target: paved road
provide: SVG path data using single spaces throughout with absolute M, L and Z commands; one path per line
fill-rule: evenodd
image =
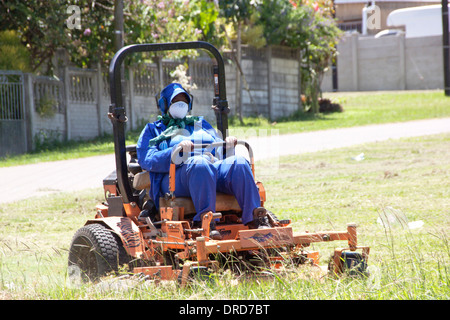
M 366 143 L 406 137 L 411 137 L 450 132 L 450 118 L 423 120 L 392 124 L 372 125 L 358 127 L 328 130 L 286 135 L 270 135 L 266 137 L 252 138 L 246 139 L 254 149 L 255 160 L 260 160 L 282 156 L 350 146 Z M 100 156 L 71 160 L 41 163 L 4 168 L 0 168 L 0 204 L 19 200 L 35 196 L 41 196 L 57 192 L 82 190 L 89 188 L 102 188 L 102 180 L 115 169 L 114 155 Z M 359 151 L 355 148 L 355 154 Z

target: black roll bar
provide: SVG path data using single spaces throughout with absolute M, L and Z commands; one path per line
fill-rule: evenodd
M 111 62 L 109 69 L 109 76 L 111 103 L 108 114 L 113 126 L 114 143 L 115 151 L 116 170 L 118 185 L 124 203 L 128 203 L 135 201 L 131 187 L 128 178 L 126 159 L 125 132 L 125 123 L 127 120 L 124 103 L 123 104 L 121 67 L 125 58 L 129 55 L 135 53 L 179 50 L 196 49 L 203 49 L 211 53 L 215 59 L 215 63 L 213 67 L 214 77 L 214 90 L 215 96 L 213 100 L 213 106 L 216 116 L 218 129 L 222 134 L 225 140 L 228 127 L 228 120 L 227 116 L 229 111 L 226 95 L 225 72 L 223 58 L 219 51 L 212 45 L 206 42 L 197 41 L 195 42 L 165 43 L 157 44 L 135 44 L 124 47 L 115 54 Z

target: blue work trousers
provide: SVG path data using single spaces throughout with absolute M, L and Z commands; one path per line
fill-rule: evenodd
M 215 212 L 216 196 L 216 192 L 234 195 L 238 203 L 242 210 L 242 222 L 245 224 L 253 220 L 253 210 L 257 207 L 261 206 L 260 196 L 248 161 L 243 156 L 231 156 L 222 160 L 215 160 L 206 155 L 197 155 L 190 158 L 184 163 L 176 169 L 176 182 L 174 195 L 177 197 L 190 197 L 197 212 L 193 219 L 195 221 L 201 221 L 201 214 L 210 211 Z M 167 173 L 162 181 L 162 193 L 168 193 L 169 177 Z

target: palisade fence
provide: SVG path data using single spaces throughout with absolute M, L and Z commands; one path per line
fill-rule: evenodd
M 27 133 L 25 109 L 24 76 L 21 72 L 9 71 L 4 71 L 0 73 L 0 156 L 13 153 L 22 153 L 27 151 Z
M 112 125 L 107 116 L 110 104 L 109 81 L 108 71 L 100 69 L 84 69 L 69 67 L 57 68 L 57 76 L 53 77 L 37 76 L 33 74 L 13 71 L 0 71 L 0 158 L 9 154 L 21 154 L 32 150 L 39 144 L 68 140 L 87 140 L 104 134 L 112 133 Z M 242 88 L 242 115 L 262 115 L 273 119 L 291 114 L 301 108 L 299 72 L 299 55 L 298 51 L 282 47 L 270 47 L 259 50 L 244 47 L 241 65 L 244 75 L 246 86 Z M 156 105 L 155 96 L 165 85 L 176 80 L 172 73 L 181 64 L 188 64 L 187 74 L 193 87 L 190 92 L 194 95 L 193 115 L 202 115 L 214 125 L 215 116 L 211 106 L 214 98 L 212 60 L 208 57 L 201 56 L 187 61 L 176 61 L 160 59 L 155 63 L 126 67 L 123 88 L 128 119 L 127 129 L 139 129 L 147 122 L 155 120 L 159 112 Z M 230 53 L 224 53 L 226 67 L 227 96 L 232 115 L 235 109 L 236 79 L 237 70 Z

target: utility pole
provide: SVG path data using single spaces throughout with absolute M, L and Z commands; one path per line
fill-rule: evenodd
M 123 35 L 124 31 L 124 27 L 123 8 L 124 8 L 123 4 L 123 0 L 115 0 L 114 9 L 114 42 L 115 50 L 116 52 L 121 49 L 124 45 L 124 40 Z
M 444 91 L 446 96 L 450 96 L 450 69 L 449 38 L 449 25 L 448 4 L 448 0 L 442 0 L 442 15 L 443 37 L 443 41 L 444 75 Z
M 333 92 L 337 92 L 338 90 L 338 83 L 337 64 L 337 58 L 338 60 L 337 54 L 332 61 L 332 68 L 331 66 L 332 74 L 332 84 Z M 335 1 L 333 0 L 332 5 L 332 15 L 333 19 L 336 19 L 336 10 Z

